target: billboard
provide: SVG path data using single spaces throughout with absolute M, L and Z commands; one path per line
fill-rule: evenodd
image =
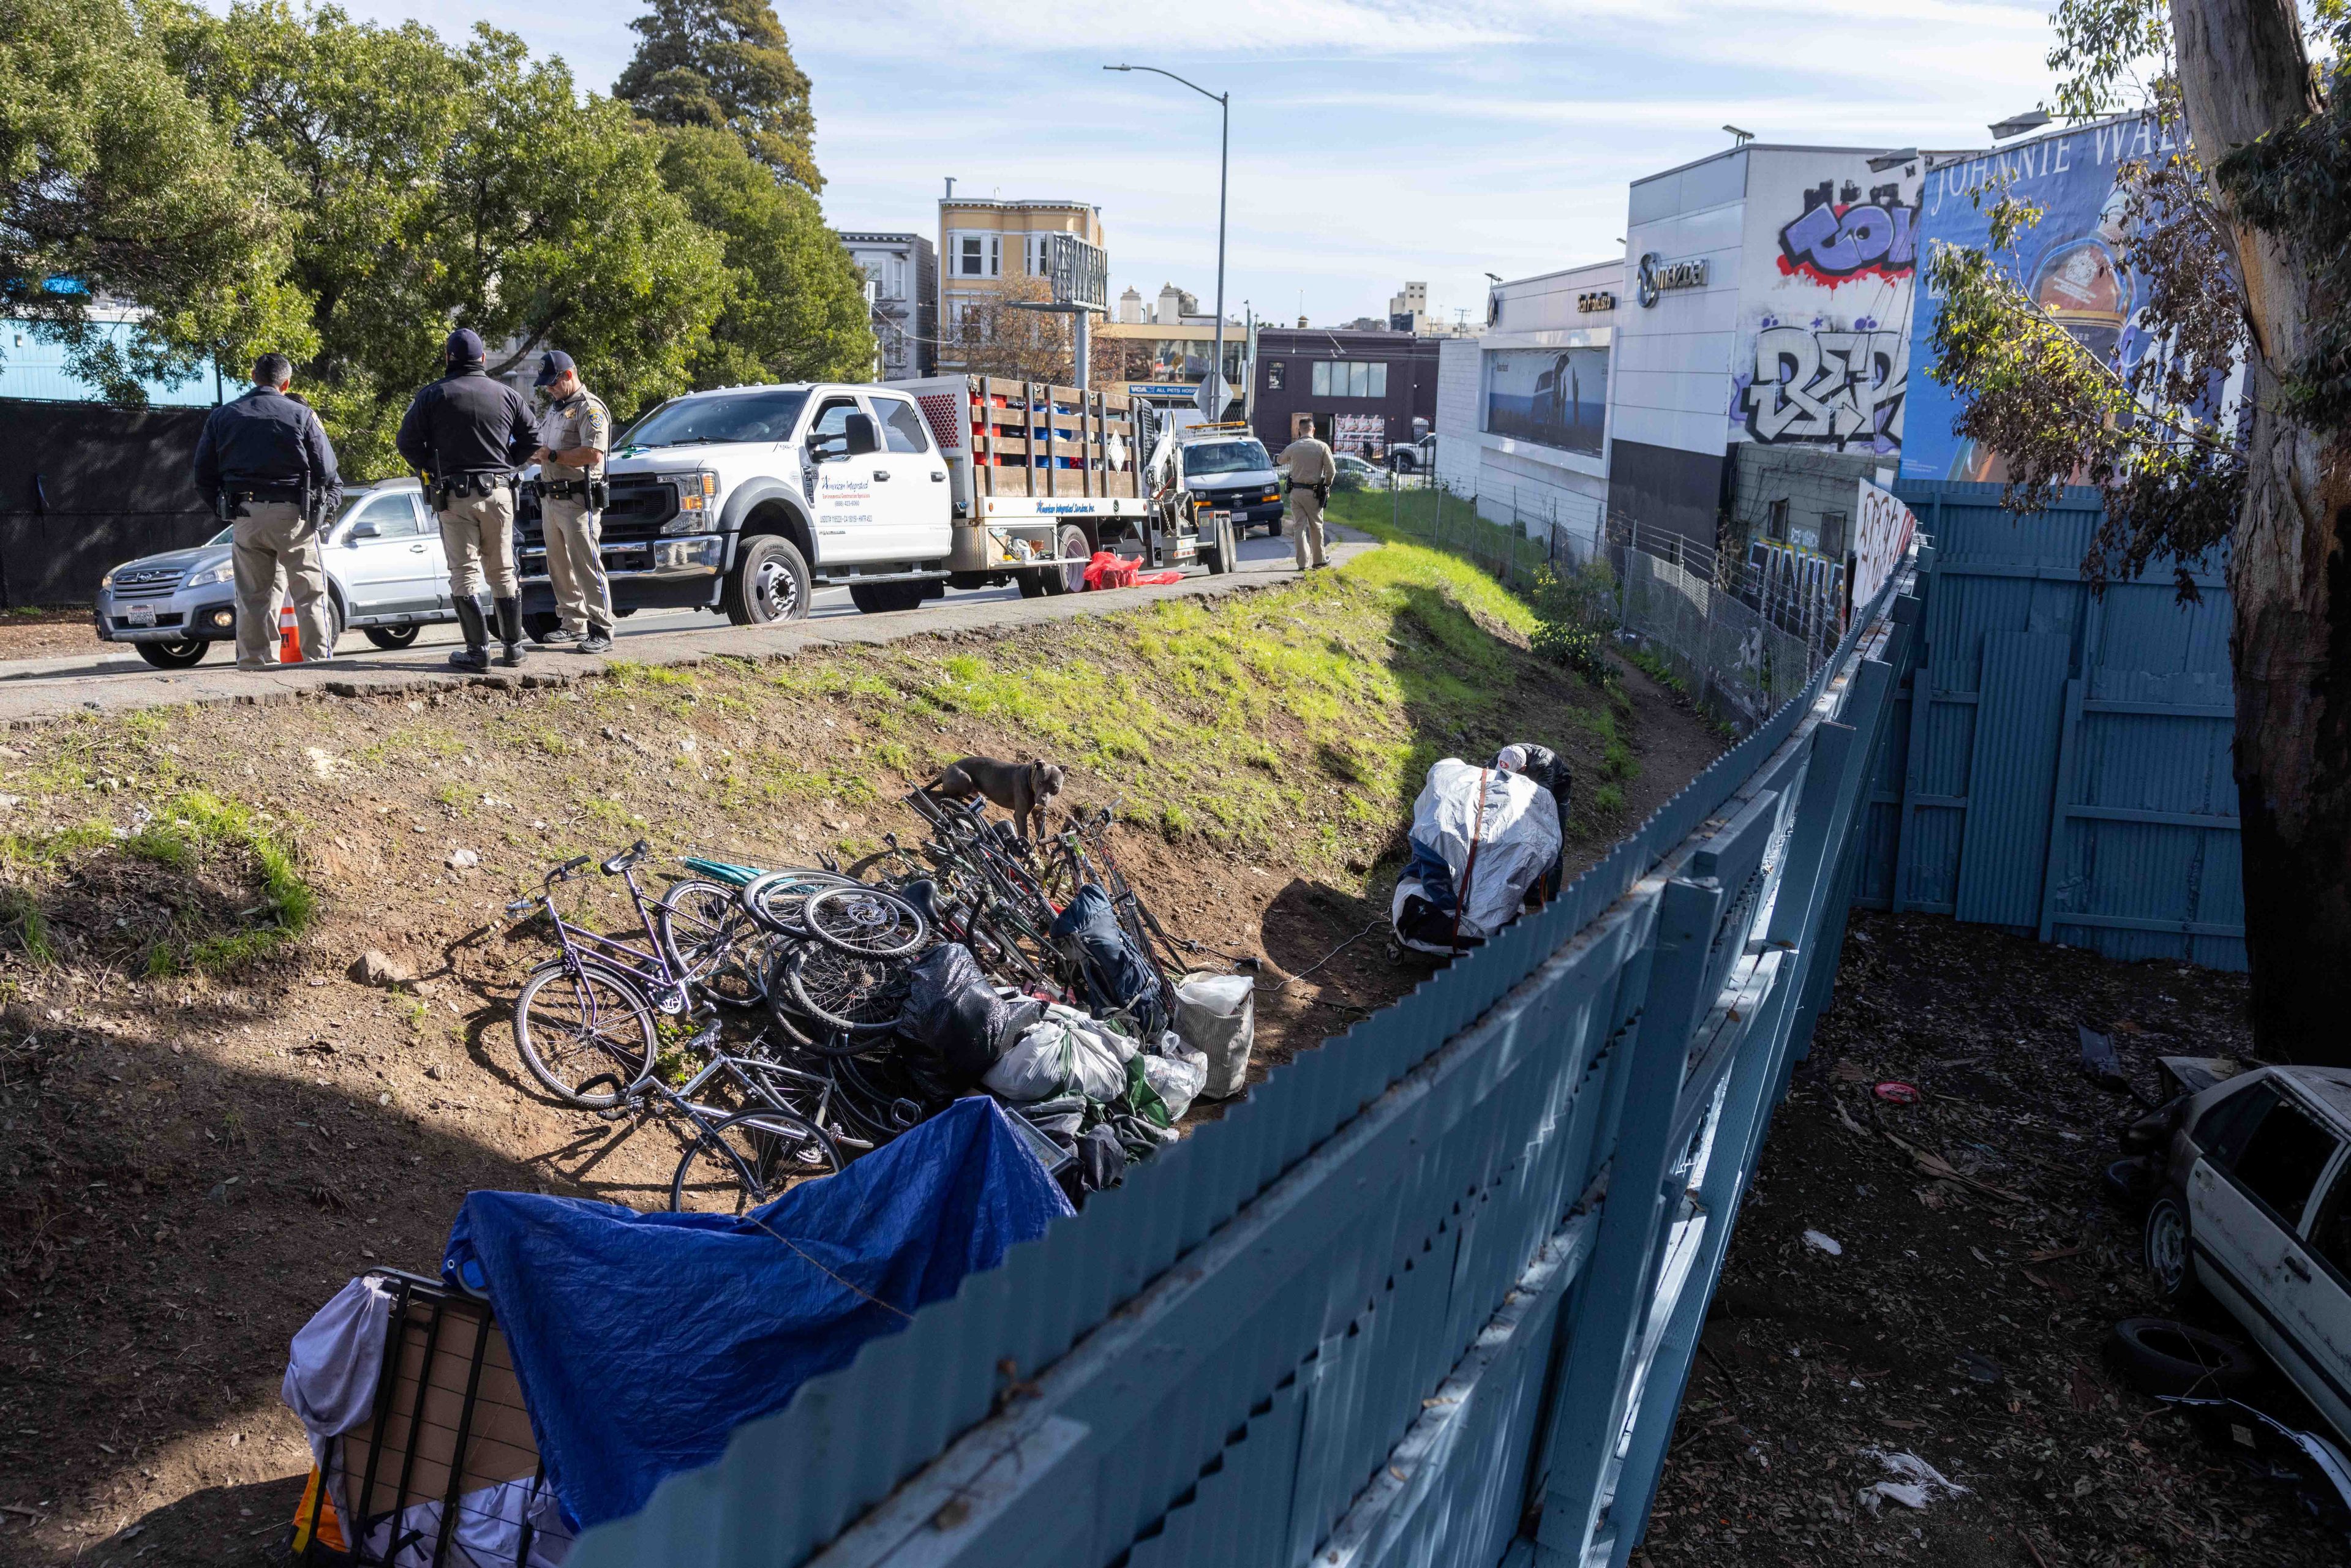
M 1602 454 L 1607 392 L 1609 350 L 1603 347 L 1486 350 L 1485 353 L 1485 431 L 1547 446 L 1596 456 Z
M 1995 256 L 1996 262 L 2074 338 L 2120 371 L 2132 368 L 2149 345 L 2136 323 L 2145 287 L 2119 265 L 2126 193 L 2116 185 L 2121 166 L 2176 151 L 2176 141 L 2150 117 L 2116 120 L 2059 133 L 1936 168 L 1926 177 L 1920 219 L 1922 256 L 1941 243 L 1989 250 L 1989 215 L 2001 191 L 2043 211 L 2039 221 L 2023 231 L 2015 254 Z M 2002 482 L 2008 477 L 1998 455 L 1954 434 L 1951 424 L 1962 409 L 1953 391 L 1921 374 L 1913 390 L 1916 405 L 1899 470 L 1905 477 Z M 1932 362 L 1930 339 L 1938 307 L 1929 290 L 1922 290 L 1912 325 L 1911 359 L 1923 367 Z
M 1890 458 L 1903 450 L 1906 400 L 1910 389 L 1909 318 L 1917 267 L 1921 161 L 1916 158 L 1874 170 L 1867 153 L 1771 149 L 1749 154 L 1747 235 L 1740 261 L 1740 311 L 1729 421 L 1731 440 Z
M 1899 564 L 1916 531 L 1916 518 L 1908 507 L 1893 494 L 1864 479 L 1859 485 L 1851 598 L 1848 613 L 1866 608 Z

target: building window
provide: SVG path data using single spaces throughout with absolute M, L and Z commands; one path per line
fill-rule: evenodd
M 952 275 L 964 277 L 997 277 L 1001 274 L 1002 238 L 995 233 L 967 233 L 951 235 L 950 246 Z
M 1317 396 L 1364 398 L 1383 398 L 1386 395 L 1387 366 L 1385 362 L 1337 361 L 1313 361 L 1311 375 L 1312 393 Z
M 1766 536 L 1769 539 L 1784 542 L 1789 538 L 1789 501 L 1782 497 L 1769 503 L 1767 518 Z
M 1284 390 L 1284 362 L 1280 361 L 1268 361 L 1265 386 L 1268 391 L 1277 392 Z

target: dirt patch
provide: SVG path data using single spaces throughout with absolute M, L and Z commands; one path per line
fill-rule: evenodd
M 86 606 L 0 611 L 0 662 L 93 653 L 113 648 L 98 638 L 90 610 Z
M 1832 1005 L 1775 1120 L 1708 1318 L 1651 1522 L 1636 1564 L 1842 1564 L 1876 1557 L 1967 1565 L 2336 1563 L 2346 1541 L 2312 1518 L 2289 1487 L 2258 1479 L 2199 1440 L 2185 1419 L 2112 1376 L 2101 1355 L 2111 1324 L 2126 1316 L 2179 1316 L 2153 1295 L 2139 1260 L 2138 1214 L 2101 1185 L 2132 1103 L 2078 1076 L 2077 1023 L 2111 1032 L 2132 1079 L 2152 1094 L 2160 1054 L 2247 1054 L 2244 977 L 2165 962 L 2122 964 L 1939 918 L 1861 915 L 1850 933 Z M 1970 1492 L 1915 1511 L 1888 1500 L 1875 1517 L 1856 1502 L 1859 1489 L 1896 1478 L 1864 1450 L 1916 1453 Z M 2318 1422 L 2280 1383 L 2255 1400 L 2297 1426 Z M 1896 1105 L 1876 1092 L 1887 1081 L 1915 1086 L 1918 1103 Z M 1806 1245 L 1808 1228 L 1835 1239 L 1840 1256 Z
M 1224 953 L 1261 956 L 1260 1074 L 1413 987 L 1427 971 L 1383 961 L 1383 921 L 1411 799 L 1430 759 L 1542 739 L 1623 797 L 1603 809 L 1580 792 L 1569 861 L 1586 866 L 1716 753 L 1714 735 L 1635 672 L 1606 692 L 1564 679 L 1524 651 L 1524 608 L 1442 557 L 1391 548 L 1343 570 L 1208 607 L 1177 604 L 1008 636 L 967 633 L 772 662 L 620 671 L 560 691 L 468 688 L 421 697 L 180 710 L 64 723 L 0 744 L 0 883 L 34 893 L 79 946 L 39 957 L 0 920 L 0 1561 L 246 1562 L 276 1538 L 308 1464 L 298 1427 L 277 1400 L 287 1340 L 346 1277 L 373 1262 L 432 1273 L 457 1202 L 472 1187 L 534 1188 L 654 1207 L 683 1146 L 665 1124 L 615 1124 L 548 1101 L 516 1061 L 507 1019 L 517 979 L 550 949 L 497 912 L 555 861 L 647 839 L 660 851 L 775 865 L 826 851 L 854 858 L 918 827 L 896 796 L 958 754 L 1042 750 L 1071 768 L 1071 803 L 1122 803 L 1117 855 L 1172 933 Z M 108 883 L 93 872 L 141 820 L 200 789 L 262 823 L 317 893 L 317 915 L 276 953 L 152 974 L 140 933 L 177 894 L 138 867 Z M 172 916 L 265 924 L 251 865 L 224 861 L 223 901 Z M 580 916 L 620 932 L 629 914 L 617 883 L 581 883 Z M 351 966 L 373 947 L 419 977 L 395 991 L 360 984 Z M 88 831 L 100 859 L 34 865 L 38 845 Z

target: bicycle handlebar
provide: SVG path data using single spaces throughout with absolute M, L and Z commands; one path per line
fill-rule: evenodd
M 646 841 L 639 840 L 628 850 L 601 862 L 601 869 L 607 875 L 618 874 L 641 863 L 651 853 Z
M 551 887 L 560 882 L 568 880 L 580 868 L 590 863 L 590 856 L 578 856 L 565 862 L 549 871 L 542 883 L 544 887 Z

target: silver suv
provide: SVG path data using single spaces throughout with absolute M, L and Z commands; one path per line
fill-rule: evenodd
M 357 628 L 378 648 L 399 649 L 412 645 L 423 625 L 455 620 L 438 523 L 425 507 L 417 480 L 400 479 L 346 492 L 342 509 L 328 528 L 324 556 L 336 632 Z M 215 642 L 234 642 L 235 591 L 230 528 L 202 545 L 140 559 L 111 570 L 100 580 L 94 609 L 100 640 L 131 644 L 151 665 L 172 670 L 200 664 Z

